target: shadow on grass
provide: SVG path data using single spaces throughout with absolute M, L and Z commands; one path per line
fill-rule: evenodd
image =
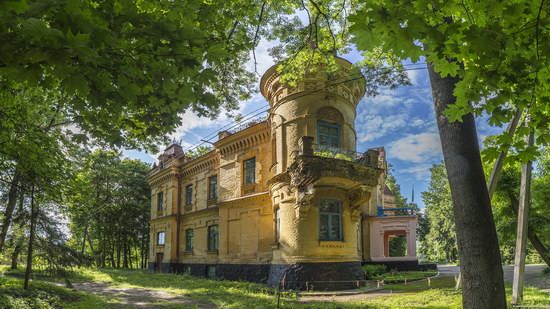
M 277 306 L 277 296 L 272 289 L 264 285 L 246 282 L 214 280 L 196 278 L 185 275 L 181 275 L 160 273 L 153 273 L 143 270 L 135 270 L 101 269 L 97 271 L 103 276 L 106 275 L 110 278 L 104 281 L 110 282 L 117 285 L 137 287 L 153 289 L 159 289 L 176 295 L 189 297 L 195 299 L 211 303 L 223 308 L 272 308 Z M 289 307 L 300 306 L 294 293 L 286 292 L 281 295 L 280 301 L 282 306 Z

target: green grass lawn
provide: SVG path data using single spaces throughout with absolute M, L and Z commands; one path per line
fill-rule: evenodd
M 439 272 L 435 270 L 429 270 L 427 271 L 414 271 L 392 272 L 386 272 L 380 275 L 373 276 L 372 279 L 375 280 L 383 280 L 387 283 L 401 283 L 406 281 L 408 282 L 423 279 L 430 277 L 436 276 Z
M 110 269 L 81 269 L 69 275 L 71 282 L 76 283 L 84 281 L 102 282 L 114 287 L 143 288 L 162 291 L 172 294 L 189 298 L 204 303 L 210 303 L 222 308 L 276 308 L 277 298 L 272 289 L 260 284 L 202 279 L 194 278 L 182 275 L 151 273 L 144 271 L 137 271 Z M 284 293 L 281 298 L 281 308 L 459 308 L 461 303 L 461 295 L 453 289 L 454 277 L 439 277 L 431 280 L 431 286 L 424 280 L 407 284 L 386 284 L 384 289 L 394 294 L 368 298 L 360 301 L 336 302 L 300 302 L 295 293 Z M 30 291 L 21 291 L 22 279 L 18 276 L 14 277 L 12 272 L 10 276 L 4 275 L 0 276 L 0 308 L 99 308 L 126 307 L 119 300 L 76 291 L 60 286 L 54 285 L 64 282 L 63 278 L 49 278 L 43 274 L 32 282 Z M 543 305 L 550 306 L 550 295 L 533 288 L 526 288 L 524 297 L 526 305 Z M 161 302 L 159 305 L 169 308 L 185 308 L 185 306 L 176 306 Z M 510 287 L 507 287 L 507 294 L 511 295 Z

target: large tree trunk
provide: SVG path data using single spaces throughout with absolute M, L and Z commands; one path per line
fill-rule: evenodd
M 545 263 L 550 267 L 550 251 L 547 249 L 538 236 L 530 227 L 528 230 L 528 238 L 533 246 L 537 251 Z M 518 199 L 513 194 L 509 194 L 511 208 L 516 216 L 518 215 L 519 203 Z
M 464 308 L 506 308 L 506 302 L 502 268 L 497 236 L 485 178 L 481 160 L 474 117 L 471 113 L 462 117 L 462 122 L 450 122 L 443 112 L 457 99 L 452 95 L 459 78 L 447 77 L 443 78 L 435 72 L 432 65 L 428 64 L 436 115 L 443 153 L 451 191 L 461 272 L 463 277 L 462 302 Z
M 35 205 L 35 194 L 34 183 L 31 190 L 31 220 L 29 236 L 28 251 L 27 258 L 27 262 L 24 283 L 24 289 L 27 290 L 29 286 L 29 282 L 32 269 L 33 250 L 33 246 L 35 235 L 36 223 L 38 215 L 38 205 Z
M 4 217 L 1 230 L 0 231 L 0 252 L 2 252 L 4 247 L 7 234 L 9 228 L 11 224 L 14 209 L 15 209 L 20 178 L 20 173 L 16 170 L 10 184 L 10 188 L 8 194 L 8 200 L 6 208 L 4 213 Z

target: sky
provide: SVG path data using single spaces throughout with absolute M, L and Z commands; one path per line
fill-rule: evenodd
M 377 97 L 365 97 L 359 102 L 355 125 L 357 136 L 357 152 L 363 152 L 370 148 L 382 146 L 386 149 L 388 162 L 392 165 L 392 172 L 401 188 L 401 193 L 411 202 L 413 185 L 415 196 L 414 200 L 422 209 L 424 205 L 420 193 L 427 190 L 430 177 L 430 167 L 442 161 L 441 146 L 436 124 L 430 85 L 425 64 L 414 64 L 414 70 L 407 70 L 412 86 L 401 86 L 394 90 L 383 88 Z M 225 126 L 232 124 L 233 120 L 229 118 L 223 113 L 216 119 L 200 118 L 188 110 L 182 117 L 182 122 L 175 133 L 171 137 L 182 141 L 183 150 L 210 136 L 217 136 L 217 132 Z M 269 55 L 268 49 L 276 44 L 272 42 L 262 41 L 256 49 L 256 53 L 258 73 L 261 75 L 275 63 Z M 251 99 L 240 103 L 239 112 L 244 115 L 269 105 L 259 92 L 253 94 Z M 500 133 L 502 128 L 490 127 L 485 116 L 476 120 L 480 144 L 485 136 Z M 150 163 L 155 161 L 157 154 L 151 154 L 134 150 L 125 150 L 124 155 Z M 354 63 L 361 59 L 361 55 L 354 50 L 342 57 Z M 252 59 L 246 66 L 251 71 L 255 71 Z M 404 63 L 410 66 L 410 61 Z

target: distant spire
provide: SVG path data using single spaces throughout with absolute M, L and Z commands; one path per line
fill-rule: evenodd
M 414 183 L 412 186 L 412 203 L 414 203 L 415 196 L 414 187 Z

